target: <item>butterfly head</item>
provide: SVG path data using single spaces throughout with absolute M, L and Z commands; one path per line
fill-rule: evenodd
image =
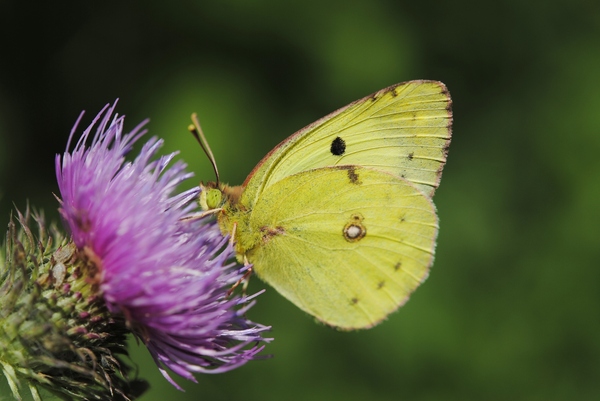
M 201 182 L 200 186 L 201 190 L 199 198 L 199 204 L 204 211 L 224 208 L 223 207 L 227 204 L 232 206 L 237 204 L 243 188 L 239 186 L 234 186 L 234 187 L 219 183 L 213 182 L 209 182 L 205 184 Z

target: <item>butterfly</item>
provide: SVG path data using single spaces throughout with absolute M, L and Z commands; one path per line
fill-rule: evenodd
M 218 181 L 201 185 L 200 204 L 207 213 L 214 213 L 223 234 L 232 236 L 238 261 L 249 264 L 257 275 L 298 307 L 327 325 L 346 330 L 368 328 L 378 324 L 407 301 L 410 295 L 427 277 L 433 261 L 438 229 L 438 217 L 431 199 L 438 186 L 450 143 L 452 116 L 450 95 L 445 85 L 438 81 L 416 80 L 391 86 L 354 102 L 312 123 L 281 142 L 260 161 L 241 186 L 228 186 L 219 182 L 216 164 L 197 121 L 190 128 L 211 160 Z

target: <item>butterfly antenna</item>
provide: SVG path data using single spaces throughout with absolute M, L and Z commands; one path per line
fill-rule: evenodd
M 218 170 L 215 158 L 205 137 L 202 130 L 196 113 L 192 113 L 191 117 L 193 124 L 189 125 L 188 129 L 190 132 L 196 139 L 209 159 L 215 173 L 217 186 L 220 182 Z

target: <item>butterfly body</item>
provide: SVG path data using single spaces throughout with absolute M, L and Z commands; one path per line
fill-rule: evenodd
M 438 184 L 450 139 L 451 110 L 449 96 L 443 84 L 432 81 L 412 81 L 387 88 L 351 104 L 298 131 L 275 148 L 257 165 L 240 188 L 213 185 L 217 200 L 203 204 L 206 209 L 220 208 L 217 219 L 224 234 L 234 234 L 238 259 L 251 263 L 256 274 L 296 305 L 326 324 L 345 330 L 372 327 L 402 305 L 428 274 L 433 258 L 438 228 L 438 219 L 431 198 Z M 205 187 L 202 194 L 211 194 Z

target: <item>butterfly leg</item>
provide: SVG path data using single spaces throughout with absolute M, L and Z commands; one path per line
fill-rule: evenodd
M 243 283 L 242 292 L 245 296 L 249 283 L 250 275 L 251 275 L 253 271 L 252 267 L 249 267 L 250 265 L 246 255 L 244 255 L 244 265 L 248 267 L 247 271 L 242 278 Z
M 250 266 L 250 264 L 245 254 L 244 256 L 244 266 L 246 266 L 247 270 L 241 278 L 234 284 L 232 286 L 229 290 L 227 294 L 228 297 L 232 294 L 235 289 L 236 288 L 242 283 L 243 283 L 242 288 L 242 294 L 246 296 L 246 292 L 249 282 L 249 278 L 253 271 L 252 267 L 248 267 Z
M 236 232 L 237 228 L 237 222 L 234 222 L 233 225 L 231 233 L 230 242 L 230 243 L 233 247 Z

